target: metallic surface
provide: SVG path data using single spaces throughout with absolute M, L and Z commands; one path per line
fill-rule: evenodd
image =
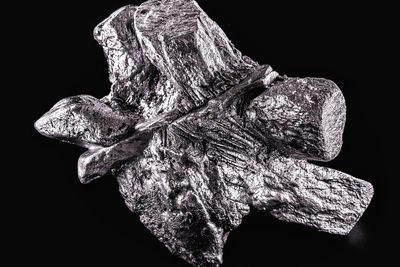
M 170 251 L 196 266 L 219 266 L 222 262 L 222 250 L 229 234 L 252 209 L 268 211 L 278 219 L 302 224 L 333 234 L 348 234 L 366 209 L 373 195 L 372 185 L 342 172 L 308 163 L 307 160 L 326 161 L 334 159 L 340 151 L 346 115 L 346 107 L 343 95 L 334 82 L 321 78 L 289 78 L 278 74 L 268 65 L 261 65 L 240 53 L 231 43 L 224 33 L 193 0 L 150 0 L 139 6 L 124 6 L 94 28 L 94 37 L 103 48 L 108 61 L 111 86 L 111 93 L 102 99 L 84 95 L 63 99 L 35 123 L 35 127 L 42 135 L 82 146 L 88 149 L 78 160 L 78 174 L 82 183 L 88 183 L 111 172 L 117 179 L 120 191 L 129 209 L 139 215 L 142 222 Z

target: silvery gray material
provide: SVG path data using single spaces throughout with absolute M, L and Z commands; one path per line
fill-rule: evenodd
M 108 61 L 111 86 L 111 93 L 102 99 L 86 95 L 75 96 L 61 100 L 35 123 L 35 127 L 42 135 L 82 146 L 88 149 L 78 160 L 78 175 L 82 183 L 88 183 L 109 173 L 116 177 L 120 191 L 129 209 L 139 215 L 142 222 L 170 251 L 196 266 L 219 266 L 222 262 L 222 250 L 230 232 L 238 226 L 251 209 L 268 211 L 278 219 L 299 223 L 333 234 L 348 234 L 366 209 L 373 195 L 372 184 L 336 170 L 317 166 L 306 161 L 329 161 L 337 156 L 341 148 L 346 115 L 346 107 L 343 94 L 334 82 L 321 78 L 291 78 L 279 75 L 268 65 L 261 65 L 240 53 L 232 44 L 224 33 L 193 0 L 150 0 L 138 6 L 124 6 L 94 28 L 94 37 L 103 48 Z

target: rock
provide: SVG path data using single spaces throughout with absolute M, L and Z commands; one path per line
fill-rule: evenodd
M 373 197 L 373 188 L 371 184 L 339 171 L 310 164 L 307 160 L 331 161 L 341 150 L 346 113 L 344 97 L 337 85 L 331 81 L 320 78 L 291 78 L 281 76 L 268 65 L 261 65 L 240 53 L 231 43 L 224 33 L 193 0 L 150 0 L 138 6 L 124 6 L 98 25 L 94 31 L 95 38 L 103 48 L 108 61 L 111 86 L 111 93 L 101 100 L 88 96 L 77 96 L 62 100 L 34 124 L 36 128 L 43 135 L 87 147 L 87 151 L 78 159 L 78 176 L 83 184 L 110 173 L 116 177 L 120 191 L 129 209 L 138 215 L 145 226 L 173 253 L 195 266 L 218 266 L 222 264 L 223 248 L 230 232 L 236 228 L 251 209 L 266 210 L 278 219 L 302 224 L 333 234 L 347 234 L 357 222 Z

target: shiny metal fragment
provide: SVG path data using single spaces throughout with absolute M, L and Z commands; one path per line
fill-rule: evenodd
M 111 172 L 117 179 L 120 191 L 129 209 L 138 214 L 146 227 L 175 254 L 196 266 L 219 266 L 222 262 L 222 250 L 229 233 L 241 223 L 242 218 L 250 212 L 250 208 L 268 211 L 278 219 L 299 223 L 333 234 L 347 234 L 357 222 L 367 207 L 373 195 L 372 185 L 342 172 L 310 164 L 307 160 L 328 161 L 334 159 L 340 151 L 346 115 L 346 107 L 343 95 L 334 82 L 321 78 L 290 78 L 281 76 L 268 65 L 261 65 L 240 53 L 231 43 L 222 30 L 204 12 L 194 0 L 150 0 L 138 6 L 125 6 L 115 12 L 95 28 L 94 37 L 103 48 L 108 61 L 111 86 L 111 93 L 103 99 L 83 95 L 63 99 L 34 124 L 40 134 L 89 148 L 78 160 L 78 174 L 82 183 L 88 183 Z

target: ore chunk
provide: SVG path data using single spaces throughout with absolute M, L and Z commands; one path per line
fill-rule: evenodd
M 150 0 L 138 6 L 129 5 L 117 10 L 95 28 L 94 36 L 103 49 L 108 62 L 111 85 L 111 93 L 101 100 L 84 95 L 67 98 L 61 101 L 34 124 L 40 134 L 89 148 L 78 160 L 78 175 L 81 182 L 86 184 L 111 172 L 118 180 L 119 189 L 129 209 L 139 215 L 142 222 L 171 252 L 196 266 L 219 266 L 222 262 L 223 248 L 230 232 L 240 225 L 243 218 L 253 209 L 268 211 L 278 219 L 303 224 L 332 234 L 347 234 L 357 222 L 373 197 L 373 188 L 371 184 L 339 171 L 310 164 L 307 160 L 331 161 L 341 150 L 346 113 L 344 96 L 334 82 L 320 78 L 291 78 L 281 76 L 268 65 L 260 65 L 235 49 L 222 30 L 204 12 L 194 0 Z

